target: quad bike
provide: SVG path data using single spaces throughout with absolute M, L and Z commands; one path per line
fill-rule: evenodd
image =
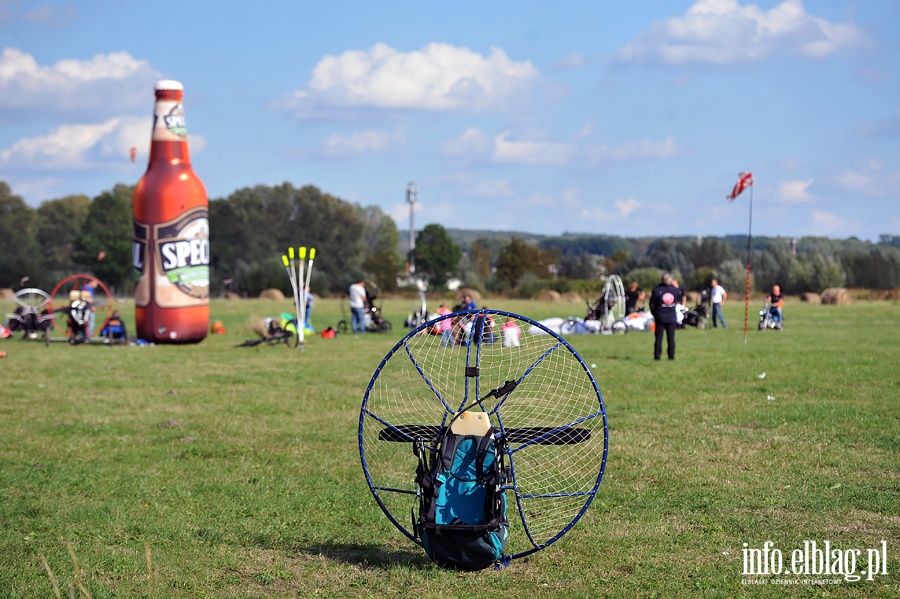
M 766 302 L 763 307 L 759 312 L 760 317 L 759 326 L 759 331 L 765 331 L 770 329 L 783 330 L 783 322 L 776 321 L 777 314 L 777 307 L 773 306 Z

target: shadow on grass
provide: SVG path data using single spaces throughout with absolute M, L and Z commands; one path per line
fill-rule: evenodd
M 298 549 L 302 552 L 312 555 L 321 555 L 336 561 L 355 565 L 365 568 L 389 569 L 401 565 L 406 568 L 421 569 L 429 568 L 431 563 L 422 551 L 386 551 L 383 545 L 333 542 L 327 542 Z

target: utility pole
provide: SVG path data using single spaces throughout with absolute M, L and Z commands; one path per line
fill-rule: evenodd
M 417 188 L 414 182 L 410 182 L 407 187 L 407 201 L 409 205 L 409 252 L 410 274 L 415 274 L 415 268 L 413 256 L 413 251 L 415 248 L 414 212 L 414 205 L 417 200 Z

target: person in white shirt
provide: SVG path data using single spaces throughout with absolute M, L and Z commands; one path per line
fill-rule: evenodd
M 351 323 L 351 329 L 354 334 L 358 333 L 362 334 L 366 334 L 365 323 L 365 308 L 367 293 L 366 295 L 364 280 L 350 285 L 348 290 L 349 300 L 349 306 L 352 314 Z
M 723 316 L 722 309 L 722 305 L 727 298 L 727 294 L 724 288 L 718 284 L 717 279 L 711 279 L 711 286 L 712 318 L 713 326 L 717 328 L 717 319 L 721 322 L 722 328 L 726 328 L 726 322 Z

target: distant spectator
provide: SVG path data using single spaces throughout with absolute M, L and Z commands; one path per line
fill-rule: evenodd
M 442 347 L 452 346 L 454 343 L 451 332 L 452 332 L 453 319 L 447 318 L 438 322 L 438 329 L 442 336 L 441 343 Z M 446 303 L 441 303 L 437 311 L 438 316 L 443 316 L 452 313 Z
M 127 338 L 127 331 L 126 326 L 118 311 L 114 310 L 104 329 L 101 332 L 101 336 L 105 338 L 105 344 L 124 342 Z
M 513 318 L 509 318 L 501 328 L 502 347 L 516 347 L 520 346 L 521 329 Z
M 314 299 L 313 295 L 310 291 L 309 287 L 307 287 L 305 293 L 306 298 L 305 307 L 305 328 L 315 331 L 311 322 L 311 315 L 313 311 L 314 303 Z
M 81 290 L 82 291 L 81 298 L 84 301 L 88 304 L 87 324 L 85 333 L 88 342 L 91 338 L 95 324 L 94 291 L 98 285 L 97 281 L 90 280 L 85 282 Z
M 628 290 L 625 293 L 625 314 L 627 315 L 637 312 L 637 305 L 638 301 L 643 301 L 645 297 L 645 293 L 638 287 L 638 283 L 635 281 L 630 281 Z
M 364 281 L 360 281 L 351 285 L 348 290 L 349 304 L 352 316 L 351 321 L 351 329 L 354 334 L 366 334 L 365 321 L 365 309 L 367 298 Z
M 717 325 L 717 319 L 721 322 L 723 330 L 726 326 L 726 322 L 723 316 L 722 310 L 722 306 L 727 297 L 727 291 L 721 286 L 720 286 L 717 279 L 713 278 L 711 282 L 712 321 L 714 329 Z
M 667 340 L 667 354 L 669 360 L 675 360 L 675 332 L 677 324 L 677 306 L 682 302 L 683 293 L 677 286 L 673 285 L 673 279 L 667 271 L 662 277 L 660 284 L 653 289 L 649 303 L 650 309 L 655 321 L 655 331 L 654 360 L 660 360 L 662 351 L 662 339 L 664 333 Z

